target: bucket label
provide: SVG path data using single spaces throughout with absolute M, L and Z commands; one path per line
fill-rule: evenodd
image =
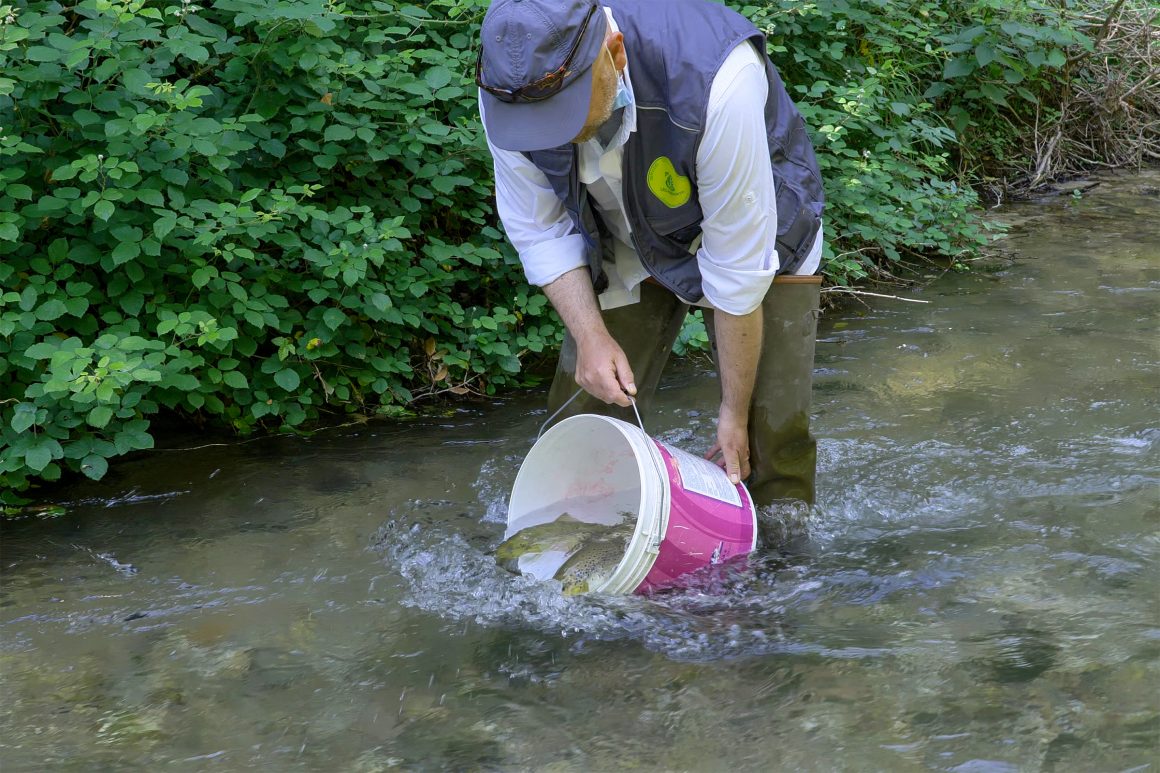
M 669 445 L 661 443 L 677 465 L 681 480 L 682 487 L 687 491 L 691 491 L 739 507 L 743 504 L 737 488 L 730 482 L 725 472 L 714 463 Z

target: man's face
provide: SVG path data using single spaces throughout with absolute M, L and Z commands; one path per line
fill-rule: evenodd
M 593 66 L 592 95 L 587 119 L 581 131 L 571 142 L 582 143 L 595 137 L 601 126 L 611 117 L 618 84 L 618 75 L 619 69 L 615 64 L 610 48 L 607 44 Z

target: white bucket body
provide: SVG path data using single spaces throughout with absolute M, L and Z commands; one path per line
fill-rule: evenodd
M 667 586 L 678 575 L 717 561 L 725 544 L 725 557 L 751 551 L 756 539 L 755 512 L 744 486 L 736 486 L 738 507 L 695 492 L 690 474 L 700 481 L 717 473 L 728 488 L 734 488 L 718 467 L 666 446 L 665 451 L 639 427 L 611 417 L 583 414 L 564 419 L 545 433 L 535 444 L 519 469 L 509 501 L 505 540 L 524 528 L 553 521 L 565 512 L 583 522 L 612 524 L 620 521 L 620 513 L 636 514 L 636 527 L 619 564 L 607 580 L 589 591 L 619 595 Z M 524 566 L 520 569 L 541 579 L 550 579 L 552 572 Z M 728 535 L 738 523 L 744 533 L 739 540 Z M 680 467 L 683 463 L 690 488 L 683 485 Z M 672 518 L 676 518 L 679 533 L 669 534 Z

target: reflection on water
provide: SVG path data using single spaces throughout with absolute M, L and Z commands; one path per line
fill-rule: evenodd
M 814 424 L 820 439 L 820 501 L 811 515 L 766 513 L 784 547 L 699 577 L 687 590 L 648 598 L 570 597 L 499 569 L 489 554 L 503 537 L 505 495 L 544 415 L 539 393 L 447 418 L 180 452 L 158 452 L 117 467 L 109 481 L 76 488 L 77 514 L 55 522 L 5 524 L 0 552 L 0 763 L 5 771 L 169 765 L 185 768 L 376 771 L 388 769 L 705 770 L 1144 770 L 1160 765 L 1160 620 L 1156 595 L 1160 546 L 1157 293 L 1160 288 L 1160 224 L 1152 174 L 1112 180 L 1083 197 L 1012 209 L 1014 260 L 970 276 L 948 275 L 910 295 L 930 305 L 883 301 L 826 317 L 819 342 Z M 702 451 L 711 441 L 717 387 L 711 374 L 686 366 L 671 374 L 647 426 L 666 443 Z

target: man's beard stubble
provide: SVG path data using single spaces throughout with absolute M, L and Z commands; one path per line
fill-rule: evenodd
M 598 95 L 602 101 L 598 104 L 602 105 L 601 109 L 594 120 L 586 124 L 581 131 L 572 142 L 577 144 L 585 142 L 595 137 L 601 128 L 612 116 L 616 92 L 617 79 L 615 75 L 611 80 L 605 80 L 600 84 Z

